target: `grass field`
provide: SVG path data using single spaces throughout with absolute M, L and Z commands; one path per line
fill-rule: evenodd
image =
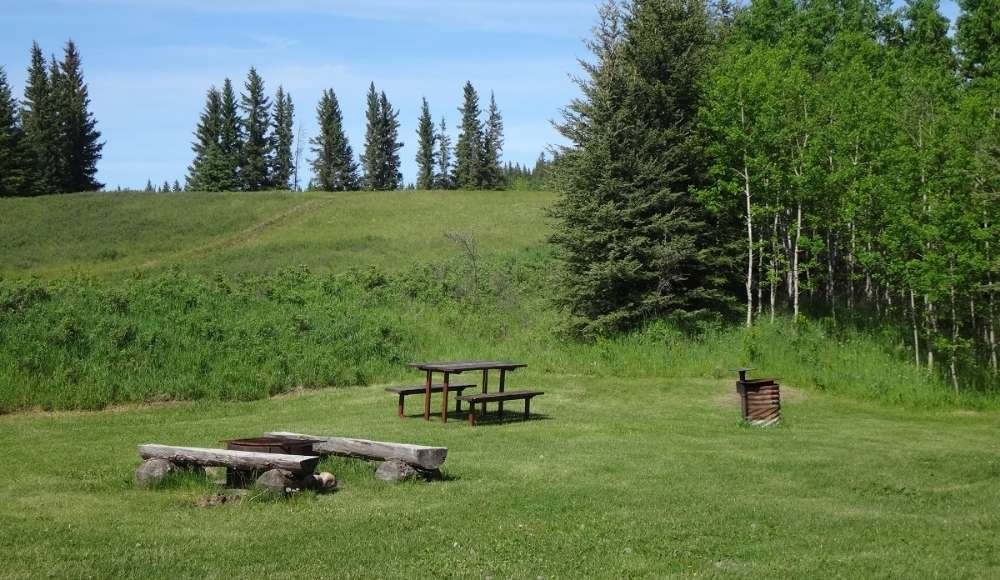
M 716 321 L 689 332 L 660 322 L 625 336 L 578 343 L 557 332 L 563 317 L 550 300 L 554 259 L 545 242 L 550 194 L 497 192 L 411 194 L 278 194 L 84 195 L 0 201 L 0 436 L 8 444 L 0 468 L 0 578 L 55 577 L 455 577 L 491 578 L 665 577 L 998 577 L 1000 572 L 1000 405 L 995 394 L 955 394 L 941 381 L 913 367 L 894 340 L 827 320 L 767 323 L 750 330 Z M 325 466 L 345 483 L 337 494 L 199 507 L 198 500 L 218 490 L 204 479 L 178 478 L 163 489 L 142 491 L 131 484 L 140 442 L 212 446 L 222 439 L 285 430 L 449 446 L 445 481 L 395 487 L 375 481 L 368 463 L 329 459 Z M 403 366 L 409 359 L 512 358 L 529 363 L 510 383 L 547 391 L 532 404 L 537 420 L 480 426 L 398 419 L 383 383 L 420 380 Z M 762 431 L 740 425 L 729 367 L 747 363 L 783 380 L 785 424 Z M 476 241 L 474 253 L 444 235 L 452 231 Z
M 808 392 L 785 390 L 785 426 L 767 431 L 740 426 L 730 381 L 642 379 L 619 380 L 542 373 L 530 368 L 513 376 L 510 384 L 544 388 L 548 393 L 534 402 L 539 420 L 469 427 L 459 419 L 445 424 L 394 417 L 394 398 L 377 387 L 334 389 L 271 400 L 242 403 L 184 403 L 92 413 L 33 414 L 0 416 L 0 437 L 9 442 L 0 474 L 0 576 L 188 578 L 339 577 L 603 578 L 691 576 L 704 577 L 987 578 L 1000 576 L 1000 464 L 997 414 L 959 411 L 905 411 Z M 210 508 L 195 507 L 198 499 L 214 491 L 208 484 L 187 481 L 156 491 L 135 490 L 130 477 L 138 461 L 134 444 L 148 442 L 210 446 L 227 437 L 256 435 L 273 428 L 447 445 L 446 482 L 393 487 L 373 480 L 371 466 L 335 459 L 324 466 L 339 475 L 345 488 L 331 496 L 304 495 L 283 503 L 253 501 Z
M 200 273 L 266 273 L 282 267 L 306 265 L 320 272 L 372 265 L 395 269 L 448 256 L 454 250 L 444 234 L 457 232 L 474 235 L 482 252 L 509 253 L 540 245 L 550 229 L 542 209 L 551 203 L 552 194 L 540 192 L 490 192 L 276 193 L 79 194 L 38 198 L 0 198 L 0 275 L 35 275 L 50 277 L 72 273 L 105 276 L 138 270 L 153 271 L 176 265 Z

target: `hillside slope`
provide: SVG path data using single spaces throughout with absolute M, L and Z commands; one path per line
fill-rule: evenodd
M 549 229 L 543 210 L 553 201 L 553 194 L 536 192 L 435 192 L 268 193 L 88 194 L 0 199 L 0 276 L 38 275 L 49 278 L 72 272 L 103 276 L 135 270 L 155 270 L 177 265 L 196 272 L 259 273 L 302 264 L 320 272 L 372 265 L 394 270 L 417 261 L 432 261 L 454 253 L 455 244 L 444 237 L 446 233 L 460 232 L 472 236 L 482 252 L 514 252 L 541 244 Z

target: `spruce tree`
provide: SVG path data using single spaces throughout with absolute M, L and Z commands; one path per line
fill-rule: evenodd
M 26 195 L 29 191 L 29 157 L 26 152 L 22 129 L 19 120 L 18 106 L 8 83 L 5 70 L 0 66 L 0 197 Z
M 60 75 L 51 78 L 56 102 L 57 115 L 59 122 L 59 137 L 61 184 L 60 191 L 67 192 L 93 191 L 101 189 L 104 185 L 96 181 L 97 163 L 104 145 L 100 140 L 101 133 L 96 129 L 96 121 L 89 109 L 90 102 L 87 84 L 84 82 L 80 55 L 74 42 L 70 39 L 65 46 L 63 59 L 59 66 Z
M 459 110 L 461 117 L 461 123 L 459 127 L 459 134 L 455 149 L 455 164 L 453 178 L 454 186 L 460 189 L 475 189 L 481 186 L 481 166 L 482 138 L 483 134 L 477 93 L 470 81 L 464 87 L 464 98 L 463 105 Z
M 502 165 L 502 151 L 504 138 L 503 131 L 503 121 L 498 107 L 495 100 L 495 96 L 491 93 L 487 122 L 483 133 L 480 175 L 480 186 L 489 189 L 502 189 L 505 184 Z
M 292 190 L 292 181 L 294 170 L 293 148 L 294 142 L 294 107 L 290 95 L 284 92 L 283 88 L 279 86 L 275 97 L 272 132 L 273 148 L 273 154 L 271 172 L 271 180 L 275 188 L 285 190 Z
M 181 192 L 182 188 L 178 180 L 175 180 L 172 185 L 172 187 L 171 191 L 174 192 Z
M 439 189 L 451 189 L 452 185 L 451 172 L 451 139 L 447 131 L 446 119 L 442 116 L 436 137 L 438 143 L 437 166 L 437 172 L 435 176 L 435 187 Z
M 145 187 L 143 191 L 147 193 L 155 193 L 156 189 L 151 180 L 152 179 L 148 179 Z
M 187 188 L 194 191 L 207 190 L 208 185 L 203 187 L 198 181 L 199 170 L 203 163 L 209 147 L 220 143 L 222 118 L 222 100 L 221 93 L 213 86 L 208 91 L 204 108 L 195 131 L 195 141 L 191 144 L 195 155 L 194 159 L 188 169 Z
M 418 123 L 417 133 L 418 137 L 418 152 L 416 158 L 418 169 L 416 188 L 424 190 L 433 189 L 435 184 L 435 161 L 436 157 L 435 146 L 435 129 L 426 97 L 422 102 L 421 114 Z
M 243 147 L 239 174 L 242 189 L 246 191 L 260 191 L 273 187 L 269 172 L 272 162 L 272 144 L 269 136 L 270 122 L 270 102 L 265 93 L 264 82 L 254 67 L 250 68 L 245 85 L 245 91 L 241 97 L 241 108 L 244 114 L 243 121 L 246 133 Z
M 337 97 L 331 88 L 323 92 L 317 108 L 317 118 L 319 129 L 317 136 L 310 140 L 314 157 L 311 162 L 314 178 L 309 185 L 310 190 L 318 189 L 325 191 L 348 191 L 358 189 L 357 166 L 343 127 L 343 120 Z
M 385 162 L 384 148 L 382 144 L 384 132 L 383 124 L 384 120 L 381 110 L 381 102 L 375 86 L 372 81 L 367 97 L 365 148 L 361 158 L 363 173 L 364 188 L 368 190 L 378 189 L 381 182 L 381 172 Z
M 33 43 L 22 107 L 21 117 L 26 149 L 29 159 L 28 171 L 29 175 L 29 187 L 25 194 L 30 195 L 38 195 L 55 192 L 58 182 L 58 131 L 48 67 L 41 49 L 37 43 Z
M 200 191 L 214 192 L 225 191 L 234 191 L 238 189 L 239 185 L 233 169 L 233 158 L 223 150 L 221 145 L 217 143 L 211 143 L 205 152 L 202 160 L 198 167 L 195 179 Z
M 675 0 L 633 0 L 622 7 L 610 0 L 601 8 L 601 20 L 589 45 L 597 61 L 584 64 L 587 75 L 580 82 L 583 96 L 568 105 L 560 131 L 573 143 L 561 158 L 558 182 L 562 195 L 554 212 L 559 224 L 552 240 L 559 246 L 563 263 L 560 302 L 567 308 L 574 329 L 584 334 L 623 331 L 656 316 L 689 314 L 718 300 L 718 282 L 710 277 L 709 234 L 691 190 L 699 181 L 699 152 L 694 146 L 694 124 L 698 103 L 697 81 L 707 62 L 709 37 L 705 6 L 701 1 Z
M 400 188 L 402 184 L 402 180 L 400 151 L 404 144 L 399 141 L 399 112 L 393 108 L 384 91 L 380 95 L 380 112 L 382 119 L 380 124 L 383 130 L 382 141 L 384 164 L 382 174 L 383 178 L 379 189 L 386 190 L 394 190 Z
M 170 183 L 166 180 L 165 180 L 162 185 L 160 189 L 161 192 L 166 193 L 170 193 L 171 189 Z
M 239 107 L 232 83 L 227 77 L 223 82 L 219 144 L 219 151 L 213 155 L 213 168 L 208 173 L 218 180 L 213 182 L 214 187 L 226 186 L 222 189 L 210 189 L 210 191 L 224 191 L 235 190 L 239 188 L 239 168 L 242 163 L 242 158 L 244 143 L 244 128 L 239 112 Z

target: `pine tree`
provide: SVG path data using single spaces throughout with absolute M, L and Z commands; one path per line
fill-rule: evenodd
M 272 133 L 273 147 L 273 154 L 271 172 L 271 179 L 275 188 L 285 190 L 293 189 L 292 181 L 294 170 L 293 150 L 294 140 L 294 107 L 290 95 L 284 92 L 283 88 L 279 86 L 275 97 Z
M 191 144 L 195 155 L 194 159 L 188 169 L 187 188 L 195 191 L 204 190 L 211 185 L 202 186 L 198 181 L 198 175 L 208 149 L 212 145 L 219 145 L 221 135 L 222 113 L 222 100 L 221 93 L 213 86 L 208 91 L 204 108 L 195 131 L 195 141 Z
M 172 185 L 172 187 L 171 191 L 174 192 L 181 192 L 182 188 L 178 180 L 175 180 Z
M 451 174 L 451 139 L 447 132 L 447 128 L 446 119 L 442 116 L 436 137 L 438 143 L 437 166 L 437 172 L 435 176 L 435 187 L 439 189 L 451 189 L 452 185 Z
M 246 133 L 240 167 L 240 181 L 244 191 L 260 191 L 273 187 L 269 172 L 272 162 L 272 143 L 268 133 L 270 126 L 270 99 L 265 95 L 264 82 L 254 67 L 250 68 L 245 85 L 245 91 L 241 97 L 241 108 L 244 114 L 243 120 Z
M 317 108 L 317 118 L 319 129 L 317 136 L 310 140 L 314 157 L 311 162 L 314 178 L 307 187 L 311 190 L 338 191 L 348 191 L 358 189 L 357 166 L 343 127 L 343 120 L 337 97 L 331 88 L 323 92 Z
M 60 132 L 62 183 L 61 191 L 68 192 L 93 191 L 103 188 L 103 184 L 96 181 L 97 163 L 100 158 L 104 144 L 99 141 L 101 134 L 96 128 L 96 121 L 89 109 L 90 101 L 87 86 L 83 78 L 82 65 L 79 52 L 74 42 L 70 39 L 65 46 L 63 60 L 59 66 L 61 74 L 53 80 L 53 93 L 57 95 Z
M 501 115 L 495 100 L 495 96 L 491 93 L 490 103 L 488 111 L 488 117 L 482 140 L 481 167 L 480 187 L 491 189 L 502 189 L 505 184 L 502 165 L 502 151 L 504 138 L 503 131 L 503 123 Z
M 598 60 L 584 65 L 587 76 L 580 81 L 583 96 L 569 105 L 559 130 L 574 144 L 563 154 L 558 182 L 562 195 L 554 212 L 559 222 L 554 238 L 563 258 L 561 302 L 568 310 L 573 328 L 583 333 L 613 332 L 634 327 L 651 318 L 666 315 L 682 316 L 712 304 L 719 282 L 710 278 L 709 233 L 691 192 L 699 180 L 698 150 L 694 147 L 694 124 L 698 103 L 697 82 L 707 63 L 709 35 L 704 3 L 685 0 L 632 0 L 622 10 L 617 2 L 610 0 L 601 8 L 601 20 L 589 45 Z
M 168 193 L 172 190 L 170 184 L 166 179 L 161 186 L 160 191 L 160 192 L 164 193 Z
M 227 77 L 223 82 L 219 144 L 219 152 L 213 155 L 213 169 L 207 173 L 213 176 L 213 189 L 206 189 L 210 191 L 226 191 L 239 189 L 239 168 L 242 163 L 244 143 L 244 125 L 239 113 L 239 107 L 232 83 Z
M 383 124 L 384 117 L 381 111 L 381 102 L 374 83 L 371 83 L 367 97 L 365 149 L 361 158 L 364 175 L 364 188 L 368 190 L 375 190 L 380 188 L 382 169 L 385 163 L 384 149 L 382 144 L 384 132 Z
M 37 195 L 55 192 L 58 182 L 58 128 L 55 115 L 52 91 L 47 63 L 39 45 L 34 43 L 31 50 L 31 62 L 29 67 L 22 105 L 21 119 L 27 154 L 29 158 L 28 176 L 29 188 L 24 194 Z
M 463 105 L 459 110 L 461 117 L 458 140 L 455 149 L 455 163 L 453 179 L 455 187 L 462 189 L 475 189 L 481 187 L 481 157 L 483 133 L 478 102 L 478 94 L 470 81 L 464 87 L 464 100 Z
M 221 144 L 211 143 L 205 153 L 201 163 L 199 164 L 196 179 L 200 191 L 214 192 L 225 191 L 235 191 L 240 187 L 233 170 L 233 158 L 223 150 Z
M 427 100 L 423 98 L 421 113 L 418 123 L 417 133 L 418 137 L 418 152 L 416 158 L 418 169 L 416 188 L 424 190 L 433 189 L 435 184 L 435 160 L 437 155 L 435 151 L 435 129 Z
M 148 179 L 145 187 L 143 191 L 147 193 L 155 193 L 156 189 L 151 180 L 152 179 Z
M 23 195 L 29 193 L 29 162 L 30 158 L 27 154 L 22 128 L 19 121 L 18 106 L 8 83 L 5 70 L 0 66 L 0 197 Z
M 399 141 L 399 110 L 394 110 L 387 97 L 385 91 L 380 94 L 380 112 L 382 116 L 381 127 L 383 128 L 382 145 L 384 149 L 384 157 L 383 180 L 379 189 L 388 190 L 394 190 L 400 188 L 402 184 L 402 180 L 400 151 L 404 144 Z

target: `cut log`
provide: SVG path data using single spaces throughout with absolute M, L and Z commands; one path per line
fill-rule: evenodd
M 446 459 L 448 451 L 446 447 L 433 447 L 399 443 L 371 441 L 360 439 L 306 435 L 286 432 L 270 432 L 266 436 L 294 439 L 311 439 L 319 442 L 313 444 L 313 451 L 322 455 L 335 455 L 383 461 L 397 459 L 413 466 L 428 470 L 438 469 Z
M 281 469 L 297 473 L 312 473 L 321 458 L 313 456 L 292 455 L 189 447 L 177 447 L 153 444 L 145 444 L 138 447 L 139 454 L 144 459 L 164 459 L 179 465 L 194 465 L 210 467 L 225 467 L 238 470 L 267 471 L 273 469 Z

